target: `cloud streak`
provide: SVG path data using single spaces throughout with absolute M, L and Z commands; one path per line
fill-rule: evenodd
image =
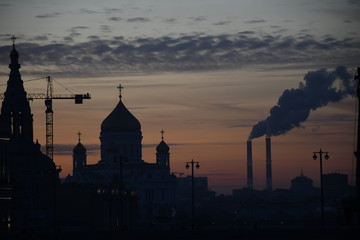
M 57 13 L 51 13 L 39 15 L 36 16 L 36 18 L 44 19 L 57 17 L 63 14 L 61 13 L 55 12 Z
M 258 36 L 253 31 L 245 31 L 230 35 L 212 35 L 196 34 L 173 37 L 166 36 L 157 38 L 136 38 L 126 39 L 122 37 L 115 37 L 109 40 L 95 36 L 89 37 L 87 42 L 73 44 L 72 36 L 63 43 L 54 43 L 43 45 L 36 43 L 23 43 L 16 46 L 20 55 L 20 62 L 25 65 L 30 65 L 33 74 L 48 74 L 41 73 L 41 69 L 53 65 L 53 74 L 90 76 L 96 75 L 115 75 L 121 73 L 138 73 L 168 71 L 198 71 L 232 69 L 239 68 L 247 65 L 262 64 L 307 64 L 311 61 L 326 64 L 357 65 L 360 54 L 360 41 L 357 37 L 340 39 L 328 35 L 318 39 L 309 34 L 296 36 L 263 34 Z M 1 46 L 0 55 L 7 56 L 11 50 L 11 46 Z M 111 28 L 106 25 L 101 26 L 103 32 L 112 32 Z M 1 65 L 8 65 L 9 59 L 3 57 L 0 61 Z
M 127 19 L 127 22 L 133 23 L 136 22 L 142 22 L 140 23 L 145 22 L 149 22 L 150 20 L 149 18 L 139 17 L 134 17 L 136 18 L 131 18 Z

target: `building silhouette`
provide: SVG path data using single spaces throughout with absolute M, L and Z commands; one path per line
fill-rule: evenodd
M 313 180 L 303 175 L 303 173 L 301 170 L 301 174 L 293 179 L 291 181 L 291 185 L 289 190 L 294 193 L 300 195 L 304 196 L 317 194 L 318 193 L 316 189 L 313 185 Z
M 33 118 L 20 73 L 19 55 L 13 43 L 13 47 L 10 56 L 11 61 L 9 65 L 10 71 L 9 78 L 1 107 L 0 122 L 0 165 L 1 169 L 0 174 L 0 203 L 1 229 L 8 231 L 16 230 L 27 231 L 43 230 L 52 227 L 54 223 L 55 189 L 59 179 L 57 170 L 54 162 L 40 151 L 40 143 L 33 141 Z
M 172 216 L 175 208 L 175 196 L 176 176 L 170 173 L 170 149 L 164 140 L 164 131 L 161 131 L 162 135 L 161 141 L 156 148 L 156 163 L 148 163 L 142 160 L 142 139 L 141 124 L 130 112 L 123 103 L 121 92 L 122 87 L 119 86 L 120 91 L 118 103 L 111 113 L 104 119 L 101 125 L 100 139 L 101 143 L 101 160 L 95 164 L 87 164 L 86 157 L 86 148 L 81 144 L 80 140 L 73 150 L 73 176 L 67 177 L 66 182 L 76 183 L 77 184 L 98 186 L 98 191 L 118 191 L 122 192 L 126 190 L 136 195 L 138 202 L 137 208 L 138 214 L 138 221 L 143 222 L 150 222 L 155 217 L 168 217 Z

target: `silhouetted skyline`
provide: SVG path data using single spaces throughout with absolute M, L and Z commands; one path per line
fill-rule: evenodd
M 141 1 L 63 2 L 11 1 L 3 0 L 0 7 L 2 21 L 0 40 L 0 93 L 5 92 L 12 35 L 17 37 L 16 42 L 24 85 L 28 93 L 46 93 L 46 80 L 25 81 L 47 76 L 54 77 L 54 93 L 89 92 L 93 98 L 80 106 L 64 101 L 54 102 L 54 157 L 56 164 L 62 166 L 62 178 L 71 172 L 71 152 L 77 141 L 77 132 L 82 132 L 82 144 L 88 149 L 88 163 L 95 163 L 100 160 L 100 146 L 99 135 L 101 122 L 117 102 L 116 87 L 120 83 L 125 87 L 122 93 L 124 102 L 142 124 L 143 137 L 143 159 L 150 162 L 155 156 L 154 147 L 158 141 L 161 129 L 165 129 L 167 142 L 172 150 L 171 156 L 172 160 L 171 171 L 188 173 L 183 164 L 192 159 L 203 163 L 198 176 L 209 176 L 209 187 L 219 193 L 230 194 L 232 189 L 246 186 L 246 141 L 254 125 L 268 117 L 270 109 L 276 105 L 284 90 L 289 89 L 287 93 L 300 91 L 299 82 L 306 78 L 305 88 L 313 75 L 336 74 L 342 65 L 350 83 L 360 58 L 360 41 L 358 33 L 358 13 L 360 6 L 356 1 L 328 2 L 284 1 L 220 1 L 210 0 L 201 3 L 190 1 L 171 3 L 164 1 Z M 293 177 L 297 176 L 301 169 L 318 184 L 318 164 L 312 160 L 312 152 L 322 148 L 331 152 L 332 159 L 324 164 L 324 173 L 339 172 L 349 175 L 349 182 L 353 184 L 354 162 L 355 106 L 356 101 L 351 92 L 342 92 L 343 100 L 329 103 L 306 116 L 308 121 L 293 123 L 295 128 L 288 132 L 276 128 L 273 135 L 286 134 L 272 138 L 273 188 L 288 188 Z M 265 189 L 265 136 L 253 139 L 254 189 Z M 42 101 L 35 100 L 30 104 L 34 115 L 34 139 L 38 139 L 41 145 L 45 147 L 45 108 Z

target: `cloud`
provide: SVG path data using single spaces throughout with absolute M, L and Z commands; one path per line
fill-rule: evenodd
M 214 25 L 221 26 L 230 24 L 232 22 L 230 21 L 220 21 L 212 24 Z
M 86 29 L 89 29 L 89 27 L 83 26 L 75 26 L 77 27 L 73 27 L 69 30 L 72 31 L 74 31 Z
M 112 31 L 111 27 L 107 25 L 101 25 L 100 28 L 101 32 L 106 33 L 111 33 Z
M 360 1 L 358 0 L 348 0 L 348 3 L 354 5 L 360 6 Z
M 48 36 L 44 35 L 40 35 L 42 36 L 36 36 L 30 39 L 32 41 L 45 41 L 49 40 Z
M 92 35 L 87 37 L 90 41 L 100 40 L 100 37 L 95 35 Z
M 124 11 L 122 9 L 118 8 L 105 8 L 105 13 L 109 14 L 114 13 L 121 13 Z
M 77 143 L 74 142 L 74 144 L 54 144 L 54 155 L 56 155 L 71 156 L 73 153 L 73 148 L 75 147 Z M 99 152 L 100 150 L 100 146 L 97 144 L 84 144 L 83 142 L 83 144 L 87 151 L 86 152 L 87 155 L 93 155 Z M 41 148 L 41 149 L 44 154 L 45 150 L 45 146 L 44 144 Z
M 244 22 L 247 24 L 254 24 L 261 23 L 265 23 L 266 21 L 262 19 L 258 19 L 256 20 L 252 20 Z
M 68 37 L 64 37 L 63 39 L 65 42 L 70 43 L 74 42 L 74 39 L 70 36 L 66 36 Z
M 196 22 L 205 21 L 206 19 L 206 17 L 202 16 L 198 16 L 200 17 L 191 17 L 189 18 Z
M 219 35 L 192 34 L 175 37 L 166 36 L 157 38 L 135 38 L 127 39 L 121 36 L 110 39 L 102 39 L 98 36 L 89 36 L 87 41 L 80 43 L 75 43 L 73 34 L 65 38 L 63 43 L 51 44 L 29 43 L 20 43 L 16 45 L 20 56 L 20 63 L 32 67 L 27 69 L 35 73 L 49 66 L 53 66 L 53 72 L 64 75 L 72 75 L 91 76 L 95 74 L 100 75 L 115 75 L 121 73 L 141 73 L 165 71 L 199 71 L 233 69 L 249 65 L 260 64 L 264 66 L 277 64 L 286 67 L 290 64 L 315 66 L 311 63 L 335 66 L 336 62 L 343 65 L 357 66 L 360 53 L 360 40 L 357 36 L 340 39 L 329 35 L 319 38 L 306 34 L 291 35 L 269 34 L 258 35 L 252 31 L 243 31 L 235 34 Z M 1 56 L 7 56 L 11 50 L 11 46 L 0 46 L 0 52 Z M 113 30 L 107 25 L 102 25 L 101 29 L 105 34 Z M 0 63 L 5 67 L 8 63 L 8 57 L 0 59 Z M 83 59 L 87 59 L 84 65 Z
M 60 15 L 62 15 L 62 13 L 48 13 L 50 14 L 37 15 L 36 18 L 44 19 L 48 18 L 52 18 L 56 17 Z
M 249 34 L 255 34 L 255 31 L 240 31 L 242 32 L 238 32 L 238 34 L 242 35 Z
M 98 11 L 91 10 L 84 8 L 83 8 L 78 11 L 82 14 L 96 14 L 101 12 Z
M 130 23 L 137 22 L 150 22 L 150 19 L 149 18 L 139 17 L 134 17 L 136 18 L 131 18 L 127 19 L 127 22 L 132 22 Z
M 165 19 L 165 22 L 168 23 L 175 23 L 176 21 L 176 19 L 174 18 L 169 18 Z
M 124 19 L 120 17 L 111 17 L 107 20 L 112 21 L 121 21 Z

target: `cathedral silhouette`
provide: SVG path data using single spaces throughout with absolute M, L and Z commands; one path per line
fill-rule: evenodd
M 67 183 L 85 184 L 90 184 L 98 186 L 97 192 L 101 193 L 115 191 L 124 194 L 129 194 L 136 195 L 138 199 L 138 204 L 139 220 L 144 221 L 153 217 L 162 216 L 170 216 L 174 213 L 175 207 L 175 189 L 176 179 L 175 175 L 170 173 L 170 149 L 164 140 L 164 131 L 162 130 L 162 139 L 156 148 L 156 163 L 148 163 L 142 160 L 142 139 L 141 124 L 129 111 L 124 104 L 122 100 L 121 89 L 124 87 L 120 86 L 119 102 L 113 110 L 103 121 L 101 125 L 100 142 L 101 140 L 101 160 L 95 164 L 87 164 L 86 155 L 86 149 L 81 143 L 79 133 L 79 141 L 73 150 L 73 175 L 66 178 Z
M 156 148 L 156 163 L 148 163 L 142 160 L 142 135 L 140 122 L 131 114 L 122 101 L 121 91 L 123 87 L 119 86 L 119 102 L 113 110 L 104 120 L 101 125 L 100 139 L 101 143 L 101 160 L 95 164 L 87 164 L 86 148 L 82 144 L 79 132 L 79 140 L 73 151 L 73 174 L 68 176 L 61 184 L 59 176 L 61 169 L 57 168 L 53 160 L 41 152 L 39 143 L 33 139 L 33 117 L 27 96 L 20 73 L 19 55 L 14 42 L 10 56 L 10 74 L 1 108 L 0 127 L 0 231 L 55 231 L 60 227 L 111 230 L 129 228 L 151 223 L 153 218 L 169 218 L 175 215 L 175 195 L 176 179 L 175 175 L 170 173 L 170 149 L 164 140 L 164 130 L 160 142 Z

